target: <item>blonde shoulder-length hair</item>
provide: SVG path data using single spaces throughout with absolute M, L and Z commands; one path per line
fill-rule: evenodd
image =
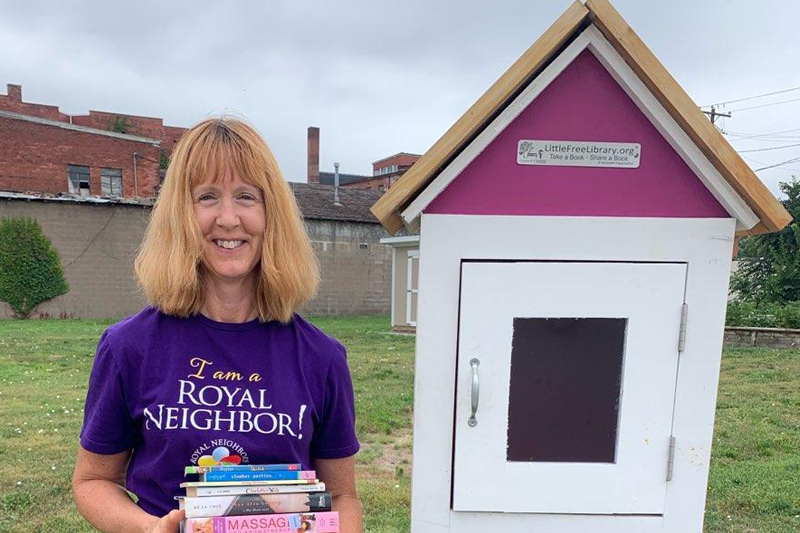
M 185 132 L 174 148 L 165 180 L 156 202 L 135 262 L 135 272 L 138 284 L 151 304 L 167 314 L 185 317 L 199 313 L 205 297 L 201 276 L 202 262 L 202 234 L 194 216 L 192 189 L 207 177 L 217 180 L 228 167 L 245 182 L 260 189 L 263 194 L 266 220 L 260 263 L 255 267 L 258 273 L 256 304 L 260 320 L 288 323 L 296 311 L 315 295 L 319 281 L 319 265 L 312 249 L 293 193 L 284 178 L 270 149 L 254 128 L 239 119 L 227 118 L 206 119 Z

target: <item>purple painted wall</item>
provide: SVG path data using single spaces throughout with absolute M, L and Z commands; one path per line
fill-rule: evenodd
M 531 215 L 653 217 L 693 217 L 726 218 L 730 216 L 653 126 L 590 51 L 585 50 L 480 154 L 463 171 L 423 212 L 443 214 Z M 641 143 L 640 167 L 636 169 L 517 165 L 516 159 L 517 143 L 521 139 L 622 142 Z

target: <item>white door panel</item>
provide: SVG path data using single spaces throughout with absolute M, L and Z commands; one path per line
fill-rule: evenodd
M 685 263 L 463 262 L 461 283 L 454 461 L 453 510 L 482 511 L 609 514 L 663 514 L 667 463 L 678 356 L 678 331 L 686 277 Z M 472 359 L 478 359 L 479 399 L 475 426 L 471 426 L 473 379 Z

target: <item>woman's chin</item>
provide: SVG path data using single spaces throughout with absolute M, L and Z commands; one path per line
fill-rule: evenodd
M 221 265 L 217 266 L 212 266 L 206 269 L 208 274 L 212 277 L 220 280 L 221 281 L 237 281 L 248 276 L 249 274 L 253 273 L 254 268 L 243 266 L 245 265 Z

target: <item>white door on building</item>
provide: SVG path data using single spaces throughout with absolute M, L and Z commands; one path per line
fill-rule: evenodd
M 501 262 L 462 262 L 458 350 L 453 485 L 453 510 L 476 511 L 596 514 L 664 514 L 674 394 L 677 374 L 680 320 L 686 280 L 685 263 Z
M 418 281 L 419 275 L 419 249 L 407 251 L 407 274 L 406 321 L 407 325 L 416 326 L 417 322 Z

